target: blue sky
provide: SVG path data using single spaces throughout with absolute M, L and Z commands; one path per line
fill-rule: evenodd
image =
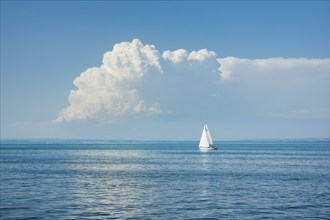
M 220 140 L 236 139 L 329 137 L 329 1 L 233 1 L 183 1 L 179 2 L 119 1 L 54 1 L 50 2 L 32 1 L 1 1 L 1 138 L 91 138 L 126 139 L 199 140 L 203 123 L 207 121 L 215 139 Z M 114 61 L 118 57 L 129 66 L 118 66 Z M 131 51 L 133 55 L 123 58 L 123 51 Z M 154 45 L 153 49 L 144 49 L 148 45 Z M 81 83 L 77 86 L 73 85 L 75 79 Z M 144 54 L 153 54 L 147 60 Z M 93 73 L 87 69 L 97 67 Z M 136 66 L 140 61 L 146 66 Z M 76 94 L 69 98 L 71 90 Z M 141 55 L 134 55 L 138 50 Z

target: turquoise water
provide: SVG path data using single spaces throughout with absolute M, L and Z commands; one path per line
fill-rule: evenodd
M 215 142 L 220 147 L 217 151 L 201 152 L 197 149 L 198 142 L 161 142 L 79 141 L 34 140 L 26 143 L 12 141 L 1 145 L 1 174 L 0 215 L 1 219 L 268 219 L 330 219 L 330 153 L 328 141 L 266 141 L 244 142 Z

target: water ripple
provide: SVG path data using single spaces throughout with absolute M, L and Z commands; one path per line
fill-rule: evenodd
M 329 219 L 330 211 L 329 161 L 330 157 L 327 143 L 323 147 L 317 142 L 317 148 L 310 150 L 313 146 L 312 142 L 303 145 L 288 143 L 279 143 L 266 146 L 240 143 L 208 153 L 202 153 L 190 143 L 179 142 L 171 149 L 172 142 L 157 147 L 157 143 L 151 143 L 155 148 L 138 144 L 119 146 L 112 145 L 108 148 L 103 145 L 98 148 L 95 144 L 89 147 L 85 145 L 67 149 L 62 146 L 53 146 L 48 150 L 38 146 L 22 146 L 11 149 L 9 145 L 1 148 L 1 186 L 1 199 L 0 214 L 1 219 L 265 219 L 269 218 L 282 219 Z

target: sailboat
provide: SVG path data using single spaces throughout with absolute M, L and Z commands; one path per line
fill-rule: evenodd
M 213 143 L 210 132 L 208 128 L 207 124 L 205 124 L 203 130 L 199 145 L 199 148 L 202 150 L 216 150 L 217 148 L 217 147 L 213 145 Z

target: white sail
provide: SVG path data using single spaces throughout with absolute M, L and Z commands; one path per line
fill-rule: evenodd
M 202 135 L 200 140 L 199 147 L 209 147 L 209 143 L 208 138 L 206 132 L 206 128 L 204 124 Z
M 203 128 L 203 130 L 199 145 L 199 146 L 202 150 L 203 148 L 210 149 L 217 149 L 214 145 L 213 147 L 213 143 L 210 132 L 206 123 Z
M 205 127 L 204 125 L 205 129 L 207 138 L 209 145 L 213 145 L 213 143 L 210 132 L 206 124 L 205 123 Z

